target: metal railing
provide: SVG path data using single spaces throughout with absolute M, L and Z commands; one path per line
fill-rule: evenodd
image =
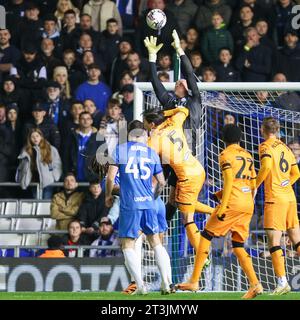
M 42 200 L 42 191 L 43 189 L 39 183 L 30 183 L 28 187 L 28 188 L 32 187 L 36 188 L 36 198 L 31 198 L 33 199 Z M 1 182 L 0 185 L 0 187 L 7 187 L 12 188 L 19 187 L 20 189 L 20 183 L 12 182 Z M 49 187 L 63 187 L 63 182 L 56 182 L 54 183 L 49 185 Z M 88 187 L 90 183 L 86 182 L 79 182 L 78 185 L 78 187 Z M 1 193 L 0 195 L 0 200 L 1 198 Z

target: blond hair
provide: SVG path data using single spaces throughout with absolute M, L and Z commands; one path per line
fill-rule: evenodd
M 66 67 L 64 66 L 56 66 L 53 72 L 53 80 L 57 81 L 56 80 L 56 78 L 58 74 L 62 73 L 66 75 L 66 82 L 64 87 L 62 87 L 62 96 L 67 97 L 65 98 L 70 99 L 71 97 L 71 93 L 70 84 L 68 78 L 68 72 Z
M 264 131 L 267 135 L 272 134 L 277 134 L 280 130 L 280 125 L 278 121 L 275 118 L 271 117 L 267 117 L 265 118 L 264 118 L 262 123 L 262 127 Z

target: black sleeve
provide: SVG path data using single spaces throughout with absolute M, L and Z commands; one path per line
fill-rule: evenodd
M 80 205 L 76 218 L 80 221 L 80 224 L 82 227 L 86 227 L 87 225 L 87 217 L 88 213 L 87 208 L 84 202 Z
M 60 150 L 61 139 L 60 134 L 58 128 L 54 125 L 52 125 L 51 128 L 51 137 L 50 135 L 51 144 L 59 150 Z
M 182 55 L 180 58 L 183 69 L 183 71 L 187 79 L 188 88 L 192 91 L 193 98 L 196 98 L 201 99 L 201 96 L 199 91 L 197 85 L 196 77 L 195 77 L 191 63 L 189 59 L 186 55 Z
M 151 82 L 157 97 L 163 107 L 163 109 L 170 109 L 174 107 L 173 102 L 173 98 L 167 91 L 162 84 L 158 78 L 156 65 L 154 62 L 150 62 L 150 66 Z

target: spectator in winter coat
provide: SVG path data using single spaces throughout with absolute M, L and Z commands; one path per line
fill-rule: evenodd
M 119 101 L 115 99 L 111 99 L 109 103 L 106 116 L 103 117 L 100 126 L 100 133 L 104 138 L 107 145 L 107 151 L 109 156 L 112 156 L 113 152 L 118 144 L 123 142 L 118 140 L 123 137 L 120 136 L 120 130 L 124 129 L 124 127 L 126 131 L 126 121 L 123 114 Z
M 79 128 L 73 132 L 69 138 L 68 144 L 67 157 L 67 171 L 74 172 L 77 180 L 80 181 L 90 181 L 96 178 L 95 174 L 92 172 L 91 167 L 92 161 L 98 149 L 105 142 L 98 139 L 97 134 L 97 129 L 92 126 L 93 120 L 91 115 L 87 112 L 82 112 L 79 117 Z
M 46 68 L 47 73 L 47 77 L 51 80 L 53 76 L 53 72 L 56 67 L 62 65 L 62 63 L 56 56 L 55 58 L 54 52 L 55 48 L 53 39 L 48 38 L 44 38 L 41 43 L 41 59 Z
M 53 74 L 53 80 L 59 83 L 61 87 L 61 97 L 64 99 L 70 99 L 71 97 L 71 91 L 70 84 L 68 78 L 68 72 L 66 67 L 62 66 L 58 66 L 54 69 Z
M 104 115 L 106 111 L 107 104 L 111 95 L 111 90 L 106 84 L 99 80 L 101 73 L 99 66 L 95 64 L 91 64 L 88 68 L 88 74 L 89 78 L 87 82 L 84 83 L 79 86 L 76 92 L 76 99 L 83 102 L 87 99 L 90 99 L 94 101 L 96 105 L 98 110 Z
M 120 243 L 116 232 L 113 227 L 112 223 L 108 217 L 103 217 L 100 222 L 99 229 L 99 238 L 94 241 L 91 245 L 96 246 L 120 246 Z M 120 250 L 116 250 L 102 249 L 98 248 L 100 249 L 91 249 L 90 252 L 89 257 L 95 258 L 99 258 L 113 256 L 118 256 L 122 255 Z
M 198 51 L 192 51 L 189 56 L 190 58 L 193 69 L 194 74 L 198 77 L 201 82 L 202 80 L 202 75 L 204 66 L 203 65 L 203 61 L 201 53 Z
M 1 102 L 5 105 L 9 105 L 13 103 L 16 103 L 19 109 L 19 117 L 22 121 L 26 121 L 30 118 L 31 110 L 31 106 L 29 102 L 30 101 L 28 92 L 23 90 L 18 87 L 17 82 L 18 82 L 16 78 L 12 76 L 8 76 L 4 78 L 0 92 L 0 98 Z
M 242 81 L 251 82 L 261 82 L 268 81 L 271 74 L 272 60 L 272 53 L 270 49 L 260 44 L 258 32 L 255 28 L 252 27 L 247 29 L 246 34 L 247 44 L 243 47 L 243 51 L 239 55 L 236 60 L 236 66 L 238 70 L 241 74 Z
M 107 0 L 89 0 L 87 4 L 85 5 L 82 12 L 91 16 L 92 24 L 93 29 L 101 32 L 105 30 L 107 20 L 111 18 L 115 18 L 118 22 L 119 28 L 119 33 L 121 36 L 122 32 L 122 20 L 119 12 L 116 5 L 113 1 Z
M 22 52 L 22 56 L 20 60 L 12 67 L 9 74 L 17 78 L 18 78 L 18 82 L 21 88 L 26 89 L 30 94 L 33 99 L 40 99 L 42 95 L 42 90 L 45 83 L 47 79 L 47 73 L 46 68 L 43 63 L 41 59 L 37 56 L 37 50 L 36 46 L 32 43 L 27 43 Z
M 127 62 L 128 68 L 128 69 L 134 77 L 134 81 L 137 82 L 147 82 L 149 78 L 148 72 L 142 69 L 142 61 L 140 55 L 136 52 L 130 52 L 128 55 L 126 62 Z
M 174 17 L 176 17 L 176 20 L 179 27 L 179 32 L 185 35 L 188 29 L 194 21 L 194 18 L 198 8 L 192 0 L 173 0 L 168 2 L 167 7 L 168 10 L 173 13 Z
M 232 58 L 232 54 L 229 48 L 222 48 L 219 52 L 219 61 L 214 64 L 214 68 L 217 74 L 217 80 L 215 81 L 222 82 L 236 82 L 240 81 L 240 78 L 239 73 L 231 62 Z
M 284 38 L 284 46 L 279 52 L 278 58 L 277 69 L 276 67 L 277 72 L 284 73 L 289 81 L 300 81 L 300 47 L 298 34 L 296 30 L 292 30 L 287 32 Z
M 93 127 L 96 127 L 94 128 L 99 129 L 101 120 L 103 115 L 99 110 L 98 111 L 95 104 L 92 100 L 88 99 L 86 100 L 85 100 L 83 104 L 84 108 L 84 111 L 90 113 L 92 117 L 93 121 Z
M 36 102 L 32 109 L 32 118 L 29 122 L 25 123 L 23 131 L 23 135 L 24 143 L 27 139 L 27 137 L 30 130 L 36 128 L 36 129 L 40 129 L 43 134 L 44 138 L 52 145 L 56 147 L 58 150 L 60 147 L 61 139 L 59 131 L 52 119 L 49 119 L 46 115 L 47 112 L 46 107 L 43 103 L 39 102 Z
M 84 197 L 83 193 L 77 191 L 78 184 L 75 176 L 71 173 L 67 173 L 64 179 L 64 190 L 60 192 L 55 194 L 52 200 L 50 210 L 51 214 L 51 218 L 56 220 L 56 230 L 67 230 L 69 222 L 73 220 L 76 215 Z
M 80 224 L 80 221 L 76 220 L 71 220 L 68 225 L 68 234 L 62 237 L 62 241 L 64 246 L 73 246 L 88 245 L 92 244 L 88 236 L 82 232 L 82 228 Z M 74 257 L 78 257 L 78 251 L 77 249 L 73 249 L 69 248 L 71 249 L 65 249 L 64 252 L 65 255 L 70 258 Z M 88 251 L 84 251 L 84 256 L 88 256 Z
M 54 123 L 58 128 L 61 135 L 63 132 L 63 128 L 66 121 L 69 116 L 69 112 L 70 106 L 69 101 L 61 97 L 61 87 L 59 83 L 55 81 L 49 81 L 46 86 L 46 100 L 44 104 L 45 107 L 47 111 L 47 115 Z
M 20 59 L 21 55 L 20 51 L 13 45 L 10 44 L 11 35 L 9 30 L 7 29 L 1 29 L 0 32 L 0 81 L 2 81 L 4 76 L 8 76 L 11 69 L 17 62 Z
M 212 14 L 215 12 L 219 12 L 222 16 L 226 25 L 229 25 L 230 20 L 232 11 L 230 7 L 226 4 L 224 0 L 205 0 L 203 5 L 200 6 L 196 14 L 195 23 L 199 31 L 203 31 L 212 26 L 211 21 L 212 23 Z
M 200 43 L 199 34 L 198 30 L 194 27 L 189 27 L 186 34 L 186 47 L 184 50 L 186 54 L 187 55 L 191 55 L 189 54 L 193 51 L 200 51 Z
M 65 24 L 62 28 L 61 32 L 61 36 L 63 44 L 63 50 L 69 49 L 76 50 L 76 46 L 80 36 L 80 30 L 79 25 L 76 24 L 76 15 L 75 11 L 71 9 L 72 10 L 67 10 L 64 14 L 64 18 Z
M 89 235 L 90 239 L 95 240 L 95 234 L 97 233 L 99 226 L 101 217 L 108 215 L 108 209 L 105 205 L 105 192 L 103 192 L 99 180 L 95 180 L 90 182 L 89 189 L 79 209 L 78 213 L 76 217 L 79 220 L 82 227 L 82 232 Z
M 132 121 L 133 119 L 133 108 L 134 96 L 133 91 L 134 89 L 132 84 L 128 84 L 130 85 L 126 85 L 121 88 L 120 92 L 123 96 L 123 101 L 121 105 L 121 109 L 123 114 L 124 114 L 125 118 L 128 123 Z
M 213 27 L 204 34 L 202 41 L 202 51 L 204 58 L 209 64 L 213 63 L 218 62 L 219 50 L 224 47 L 228 47 L 233 53 L 233 40 L 231 35 L 229 31 L 225 27 L 222 16 L 217 12 L 212 15 L 212 23 Z
M 20 183 L 21 189 L 26 189 L 31 182 L 38 182 L 43 190 L 43 199 L 51 199 L 52 193 L 52 188 L 47 186 L 59 180 L 62 174 L 62 161 L 56 148 L 50 145 L 48 141 L 44 139 L 43 133 L 38 129 L 32 129 L 29 133 L 27 140 L 27 142 L 18 158 L 20 163 L 17 169 L 16 178 L 16 182 Z
M 99 50 L 101 52 L 104 59 L 106 65 L 111 65 L 113 61 L 117 56 L 119 51 L 119 45 L 121 38 L 121 37 L 118 33 L 119 28 L 117 19 L 112 18 L 108 19 L 106 25 L 106 29 L 103 31 L 102 34 Z

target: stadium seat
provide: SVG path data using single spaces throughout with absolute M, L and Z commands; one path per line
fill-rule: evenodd
M 50 235 L 48 234 L 41 234 L 40 243 L 41 246 L 47 246 L 47 240 L 49 239 Z
M 5 201 L 5 206 L 3 214 L 6 215 L 15 215 L 17 214 L 18 206 L 18 201 L 16 200 L 5 200 L 4 203 Z
M 50 216 L 50 209 L 51 201 L 44 201 L 42 202 L 38 202 L 37 204 L 36 215 Z
M 49 218 L 45 218 L 44 221 L 43 226 L 43 230 L 56 230 L 56 220 L 54 219 Z
M 1 230 L 5 231 L 3 230 L 9 231 L 13 229 L 13 220 L 10 218 L 0 218 L 0 230 Z
M 24 200 L 20 200 L 19 204 L 19 215 L 35 215 L 36 207 L 36 202 L 32 201 Z
M 22 245 L 31 246 L 39 245 L 39 237 L 37 233 L 33 233 L 35 234 L 23 234 L 23 236 Z
M 22 241 L 22 235 L 20 234 L 0 234 L 0 245 L 21 245 Z
M 42 228 L 43 221 L 42 219 L 30 218 L 18 218 L 16 221 L 15 231 L 16 230 L 41 230 Z

